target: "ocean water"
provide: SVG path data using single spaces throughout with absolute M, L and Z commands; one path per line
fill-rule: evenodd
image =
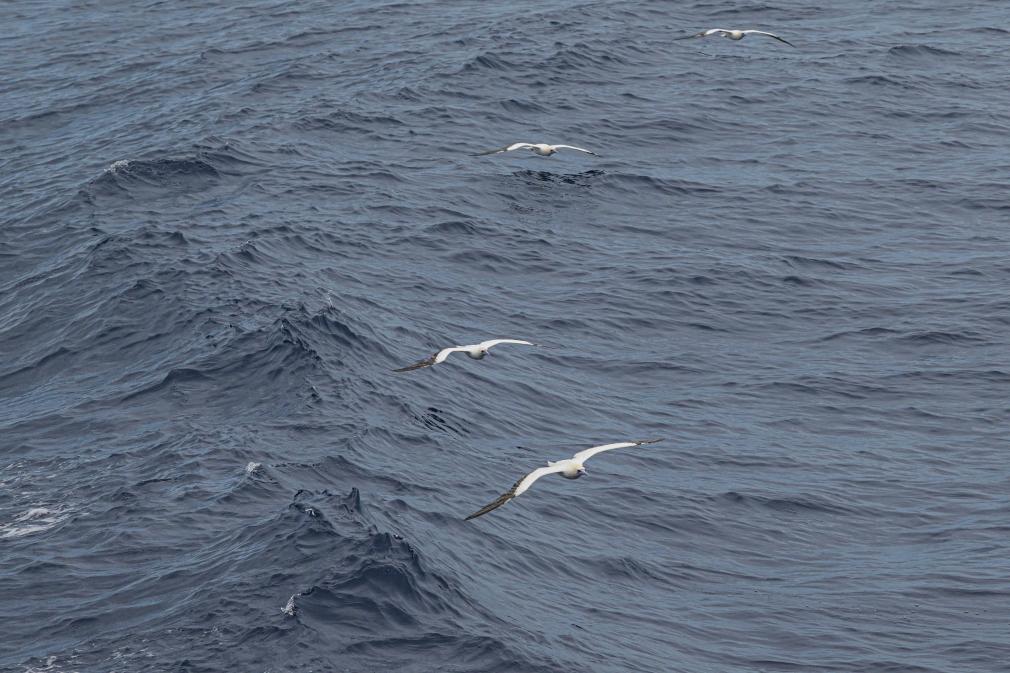
M 987 673 L 1010 670 L 1010 43 L 1005 3 L 925 0 L 738 2 L 320 2 L 78 2 L 26 0 L 0 4 L 0 454 L 0 670 L 27 672 L 283 671 Z M 529 470 L 597 443 L 663 437 L 664 442 L 595 457 L 580 481 L 547 478 L 501 510 L 463 522 Z M 392 374 L 443 346 L 498 337 L 531 339 L 543 348 L 501 347 L 481 362 L 458 356 L 435 368 Z M 516 141 L 571 143 L 601 154 L 468 156 Z M 763 38 L 673 40 L 709 27 L 757 27 L 783 34 L 796 48 Z

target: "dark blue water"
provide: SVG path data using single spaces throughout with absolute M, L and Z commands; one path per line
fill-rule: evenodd
M 41 0 L 0 5 L 0 531 L 0 670 L 9 671 L 808 672 L 974 673 L 1010 670 L 1010 39 L 1005 3 L 924 0 L 760 3 L 670 2 L 64 2 Z M 596 443 L 666 437 L 665 443 L 597 456 L 581 481 L 547 478 L 508 506 L 472 522 L 461 520 L 531 469 Z M 443 346 L 503 336 L 543 342 L 401 375 L 390 372 Z M 467 156 L 514 141 L 571 143 L 602 154 Z M 770 28 L 798 46 L 763 39 L 672 41 L 708 27 Z

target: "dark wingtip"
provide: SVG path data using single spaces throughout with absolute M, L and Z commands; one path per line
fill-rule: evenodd
M 423 368 L 430 367 L 434 364 L 434 355 L 430 358 L 416 363 L 392 370 L 394 372 L 404 372 L 411 371 Z
M 515 489 L 521 481 L 520 479 L 510 492 L 504 494 L 494 501 L 486 505 L 479 510 L 470 515 L 464 519 L 466 521 L 481 516 L 497 509 L 511 500 Z
M 655 439 L 647 440 L 642 440 L 637 443 L 641 445 L 656 443 L 663 441 L 663 438 L 659 438 Z

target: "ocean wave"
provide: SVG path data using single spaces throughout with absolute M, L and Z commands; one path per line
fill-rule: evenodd
M 961 56 L 961 53 L 927 45 L 899 45 L 888 49 L 888 55 L 891 56 L 905 58 L 936 58 Z
M 90 182 L 88 188 L 91 193 L 98 195 L 108 195 L 145 188 L 177 192 L 184 191 L 199 191 L 213 184 L 220 176 L 220 172 L 209 162 L 201 158 L 138 160 L 123 159 L 113 162 L 101 175 Z
M 51 530 L 67 519 L 70 515 L 69 509 L 62 507 L 35 506 L 28 509 L 18 514 L 8 523 L 0 523 L 0 539 L 13 539 L 33 535 Z
M 845 83 L 852 85 L 866 85 L 876 87 L 893 87 L 903 89 L 910 89 L 917 88 L 906 78 L 900 79 L 895 77 L 891 77 L 884 75 L 873 74 L 869 75 L 863 75 L 846 78 Z
M 152 22 L 148 14 L 43 2 L 13 11 L 6 51 L 0 290 L 0 669 L 66 671 L 378 670 L 479 672 L 839 669 L 995 670 L 1005 665 L 1006 519 L 1004 472 L 1008 338 L 1004 43 L 997 5 L 886 4 L 852 26 L 855 4 L 785 8 L 766 0 L 731 6 L 706 0 L 680 7 L 548 1 L 539 5 L 395 2 L 165 7 Z M 549 477 L 507 506 L 473 522 L 462 519 L 533 469 L 595 443 L 646 437 L 664 442 L 597 456 L 583 480 Z M 403 374 L 391 371 L 444 346 L 495 337 L 525 338 L 545 345 Z M 780 31 L 797 49 L 766 40 L 672 41 L 717 22 Z M 518 140 L 572 143 L 601 155 L 469 157 L 473 153 Z M 930 605 L 908 651 L 907 606 Z
M 981 334 L 965 331 L 926 330 L 910 333 L 905 333 L 895 339 L 901 343 L 926 346 L 933 345 L 951 345 L 961 343 L 976 343 L 986 341 Z
M 854 513 L 857 509 L 838 500 L 832 499 L 822 495 L 805 494 L 788 497 L 777 497 L 749 494 L 743 494 L 733 491 L 729 491 L 717 497 L 738 506 L 765 508 L 772 511 L 794 514 L 807 513 L 832 514 L 842 515 Z

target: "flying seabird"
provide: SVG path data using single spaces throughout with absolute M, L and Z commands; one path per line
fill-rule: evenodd
M 568 145 L 552 145 L 541 143 L 535 144 L 531 143 L 519 142 L 501 148 L 490 150 L 472 156 L 483 156 L 513 151 L 520 149 L 528 149 L 535 154 L 542 156 L 551 156 L 560 149 L 569 149 L 589 154 L 595 156 L 600 156 L 590 150 Z
M 767 36 L 777 40 L 795 48 L 795 45 L 780 37 L 772 33 L 758 30 L 748 30 L 726 29 L 714 28 L 695 34 L 675 39 L 688 39 L 702 37 L 707 37 L 715 35 L 733 40 L 738 41 L 751 34 Z
M 548 474 L 560 473 L 567 479 L 577 479 L 586 473 L 583 463 L 591 457 L 599 453 L 615 449 L 632 447 L 659 442 L 661 439 L 621 442 L 597 446 L 575 453 L 572 458 L 554 462 L 548 461 L 548 466 L 539 468 L 534 470 L 516 482 L 510 490 L 465 519 L 469 520 L 483 515 L 500 507 L 529 489 L 535 481 Z
M 504 343 L 528 345 L 538 345 L 532 342 L 513 339 L 491 339 L 478 344 L 445 348 L 426 359 L 405 367 L 392 370 L 396 372 L 404 372 L 427 367 L 444 362 L 452 352 L 465 352 L 471 359 L 483 359 L 488 353 L 491 347 Z

